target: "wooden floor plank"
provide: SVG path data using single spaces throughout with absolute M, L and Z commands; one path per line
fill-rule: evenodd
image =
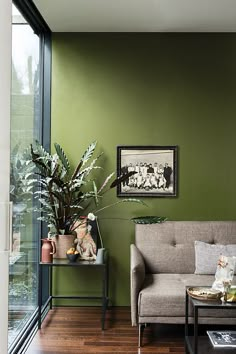
M 138 342 L 138 331 L 137 327 L 132 327 L 130 317 L 130 308 L 113 308 L 107 312 L 106 323 L 106 330 L 102 332 L 100 319 L 101 313 L 101 309 L 92 307 L 62 307 L 52 309 L 47 316 L 42 325 L 42 329 L 37 333 L 25 354 L 91 354 L 141 354 L 145 353 L 152 354 L 184 354 L 184 333 L 183 326 L 159 325 L 153 325 L 148 327 L 144 330 L 143 347 L 139 349 L 137 344 Z

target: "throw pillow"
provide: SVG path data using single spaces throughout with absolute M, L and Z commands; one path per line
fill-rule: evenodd
M 195 241 L 195 274 L 215 274 L 217 266 L 217 263 L 220 255 L 231 256 L 236 256 L 236 244 L 227 245 L 217 244 L 211 244 L 200 241 Z
M 219 258 L 215 276 L 215 280 L 212 286 L 213 289 L 219 290 L 224 293 L 225 297 L 225 302 L 227 298 L 226 295 L 231 285 L 234 275 L 236 257 L 232 257 L 221 255 Z

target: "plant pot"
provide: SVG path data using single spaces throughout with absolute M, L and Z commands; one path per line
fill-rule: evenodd
M 52 239 L 55 243 L 56 247 L 56 252 L 53 256 L 53 258 L 56 258 L 63 259 L 67 258 L 66 253 L 69 248 L 74 247 L 75 247 L 74 243 L 75 237 L 75 235 L 55 235 L 57 236 L 53 236 Z

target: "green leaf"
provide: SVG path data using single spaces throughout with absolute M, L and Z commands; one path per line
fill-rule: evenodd
M 32 161 L 36 166 L 42 173 L 45 173 L 45 170 L 47 170 L 47 166 L 42 162 L 41 161 L 42 158 L 40 156 L 37 152 L 34 152 L 33 147 L 31 144 L 31 151 Z
M 129 172 L 125 174 L 120 176 L 114 180 L 110 186 L 110 188 L 113 188 L 119 185 L 124 181 L 126 180 L 133 175 L 137 173 L 136 171 L 133 171 Z
M 48 223 L 53 223 L 54 225 L 54 220 L 52 218 L 44 216 L 41 216 L 37 218 L 37 220 L 42 221 Z
M 51 210 L 51 205 L 46 199 L 40 198 L 38 199 L 41 204 L 45 207 Z
M 126 198 L 121 200 L 117 203 L 128 202 L 137 203 L 147 206 L 147 204 L 141 200 L 134 198 Z
M 82 163 L 83 166 L 92 156 L 96 147 L 97 143 L 96 141 L 95 141 L 91 143 L 83 155 L 81 159 Z
M 79 163 L 75 169 L 72 176 L 72 180 L 76 178 L 78 175 L 81 167 L 90 159 L 93 154 L 94 151 L 96 147 L 97 142 L 96 141 L 92 143 L 91 143 L 83 155 Z
M 67 172 L 70 170 L 70 164 L 68 159 L 64 151 L 61 146 L 57 143 L 55 143 L 54 146 L 58 156 L 61 161 L 63 166 Z
M 162 223 L 166 221 L 167 219 L 167 217 L 153 216 L 140 216 L 142 217 L 137 217 L 131 218 L 132 221 L 137 224 L 149 224 Z
M 80 171 L 78 175 L 76 176 L 78 177 L 82 176 L 82 178 L 87 178 L 91 171 L 95 169 L 103 169 L 99 166 L 91 166 L 91 165 L 87 167 Z
M 98 195 L 97 191 L 97 187 L 95 181 L 93 181 L 93 186 L 94 194 L 94 198 L 96 206 L 98 206 L 98 198 L 97 193 Z
M 72 208 L 76 209 L 80 209 L 83 210 L 83 207 L 78 205 L 70 205 L 71 210 Z
M 128 202 L 137 203 L 147 206 L 147 204 L 141 200 L 133 198 L 125 198 L 127 199 L 123 199 L 111 204 L 105 206 L 98 210 L 95 210 L 96 214 L 106 209 L 117 205 L 121 203 Z
M 105 180 L 100 188 L 98 192 L 98 194 L 103 190 L 111 178 L 113 177 L 114 173 L 114 172 L 110 174 Z
M 80 191 L 81 186 L 86 184 L 87 183 L 80 178 L 76 178 L 78 179 L 75 179 L 69 183 L 69 190 L 72 191 L 76 191 L 76 190 Z
M 24 179 L 29 179 L 27 178 L 31 177 L 35 174 L 32 172 L 28 173 L 27 172 L 24 176 Z M 30 180 L 28 180 L 28 181 L 29 181 Z
M 102 153 L 96 157 L 87 168 L 82 171 L 83 173 L 86 169 L 88 171 L 85 174 L 86 178 L 90 172 L 94 169 L 101 169 L 101 167 L 99 166 L 95 166 L 95 165 L 97 161 L 102 155 L 104 153 Z
M 60 179 L 62 179 L 66 176 L 67 172 L 67 170 L 63 167 L 62 166 L 60 177 Z

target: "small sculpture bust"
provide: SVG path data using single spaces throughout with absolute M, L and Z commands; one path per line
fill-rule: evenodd
M 78 251 L 81 260 L 96 260 L 96 245 L 91 235 L 91 225 L 89 225 L 86 218 L 83 219 L 79 221 L 78 220 L 75 230 L 77 236 L 74 242 L 76 246 L 76 250 Z

